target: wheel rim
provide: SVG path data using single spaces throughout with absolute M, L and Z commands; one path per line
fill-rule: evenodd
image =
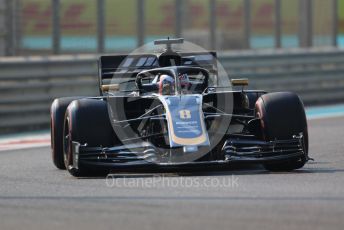
M 70 169 L 72 165 L 71 146 L 72 148 L 71 144 L 72 140 L 71 139 L 71 135 L 69 127 L 69 119 L 67 116 L 65 123 L 63 138 L 64 138 L 63 141 L 64 159 L 65 165 L 67 169 Z

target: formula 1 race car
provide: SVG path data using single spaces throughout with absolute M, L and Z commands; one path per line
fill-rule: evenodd
M 68 169 L 70 174 L 77 177 L 99 175 L 106 175 L 110 172 L 126 171 L 183 170 L 204 170 L 210 168 L 225 168 L 236 163 L 254 163 L 261 164 L 269 171 L 289 171 L 303 167 L 308 160 L 308 140 L 307 123 L 303 103 L 296 94 L 289 92 L 266 93 L 260 90 L 247 90 L 243 87 L 248 85 L 248 79 L 228 79 L 229 85 L 220 85 L 216 52 L 176 52 L 171 45 L 183 43 L 183 39 L 168 39 L 155 41 L 155 45 L 163 45 L 167 48 L 159 53 L 102 56 L 99 60 L 99 83 L 100 97 L 71 97 L 55 99 L 51 107 L 51 142 L 53 162 L 58 169 Z

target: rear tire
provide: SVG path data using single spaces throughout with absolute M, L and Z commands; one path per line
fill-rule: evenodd
M 92 168 L 83 165 L 79 163 L 78 169 L 72 167 L 73 163 L 72 142 L 78 142 L 81 144 L 87 144 L 88 147 L 108 147 L 113 146 L 115 140 L 115 136 L 109 119 L 106 102 L 101 100 L 89 99 L 84 99 L 80 100 L 74 101 L 67 108 L 64 126 L 64 163 L 66 168 L 70 174 L 76 177 L 105 176 L 110 172 L 107 170 Z
M 291 139 L 294 135 L 303 134 L 303 145 L 305 155 L 298 159 L 289 160 L 280 162 L 263 164 L 267 170 L 274 171 L 289 171 L 303 167 L 308 159 L 308 135 L 307 122 L 303 104 L 299 97 L 295 94 L 290 92 L 279 92 L 277 93 L 271 93 L 263 95 L 257 100 L 255 108 L 256 108 L 256 112 L 261 121 L 262 133 L 263 139 L 267 141 Z
M 65 98 L 59 98 L 54 100 L 51 106 L 50 113 L 50 118 L 51 138 L 51 142 L 52 158 L 53 162 L 56 167 L 57 168 L 62 170 L 66 168 L 65 167 L 63 155 L 63 132 L 65 113 L 68 106 L 72 101 L 82 98 L 80 97 L 67 97 Z

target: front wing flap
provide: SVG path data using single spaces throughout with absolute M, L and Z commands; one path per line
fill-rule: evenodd
M 225 143 L 222 149 L 224 159 L 208 161 L 180 162 L 157 162 L 157 150 L 150 142 L 142 142 L 135 144 L 124 145 L 106 148 L 102 147 L 89 147 L 73 141 L 73 168 L 78 168 L 81 163 L 87 167 L 106 168 L 116 170 L 137 170 L 142 169 L 146 170 L 157 169 L 180 169 L 187 168 L 204 169 L 212 166 L 216 167 L 227 166 L 237 163 L 264 163 L 278 161 L 285 161 L 293 159 L 297 159 L 306 155 L 302 135 L 298 135 L 289 140 L 264 141 L 252 140 L 243 140 L 239 138 L 229 138 Z

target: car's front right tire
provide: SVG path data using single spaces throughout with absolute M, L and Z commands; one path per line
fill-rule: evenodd
M 79 99 L 81 99 L 81 97 L 65 97 L 63 98 L 59 98 L 54 100 L 51 106 L 50 111 L 50 117 L 51 139 L 51 143 L 52 159 L 54 164 L 56 168 L 63 170 L 65 167 L 63 155 L 63 132 L 65 113 L 68 106 L 72 101 Z
M 83 99 L 81 100 L 73 101 L 68 107 L 66 112 L 64 126 L 64 137 L 63 141 L 64 149 L 64 163 L 66 168 L 70 174 L 76 177 L 106 176 L 110 171 L 97 168 L 94 168 L 79 164 L 77 168 L 73 166 L 73 142 L 77 142 L 82 145 L 87 144 L 88 147 L 109 147 L 113 145 L 114 139 L 114 133 L 108 115 L 106 102 L 94 99 Z

